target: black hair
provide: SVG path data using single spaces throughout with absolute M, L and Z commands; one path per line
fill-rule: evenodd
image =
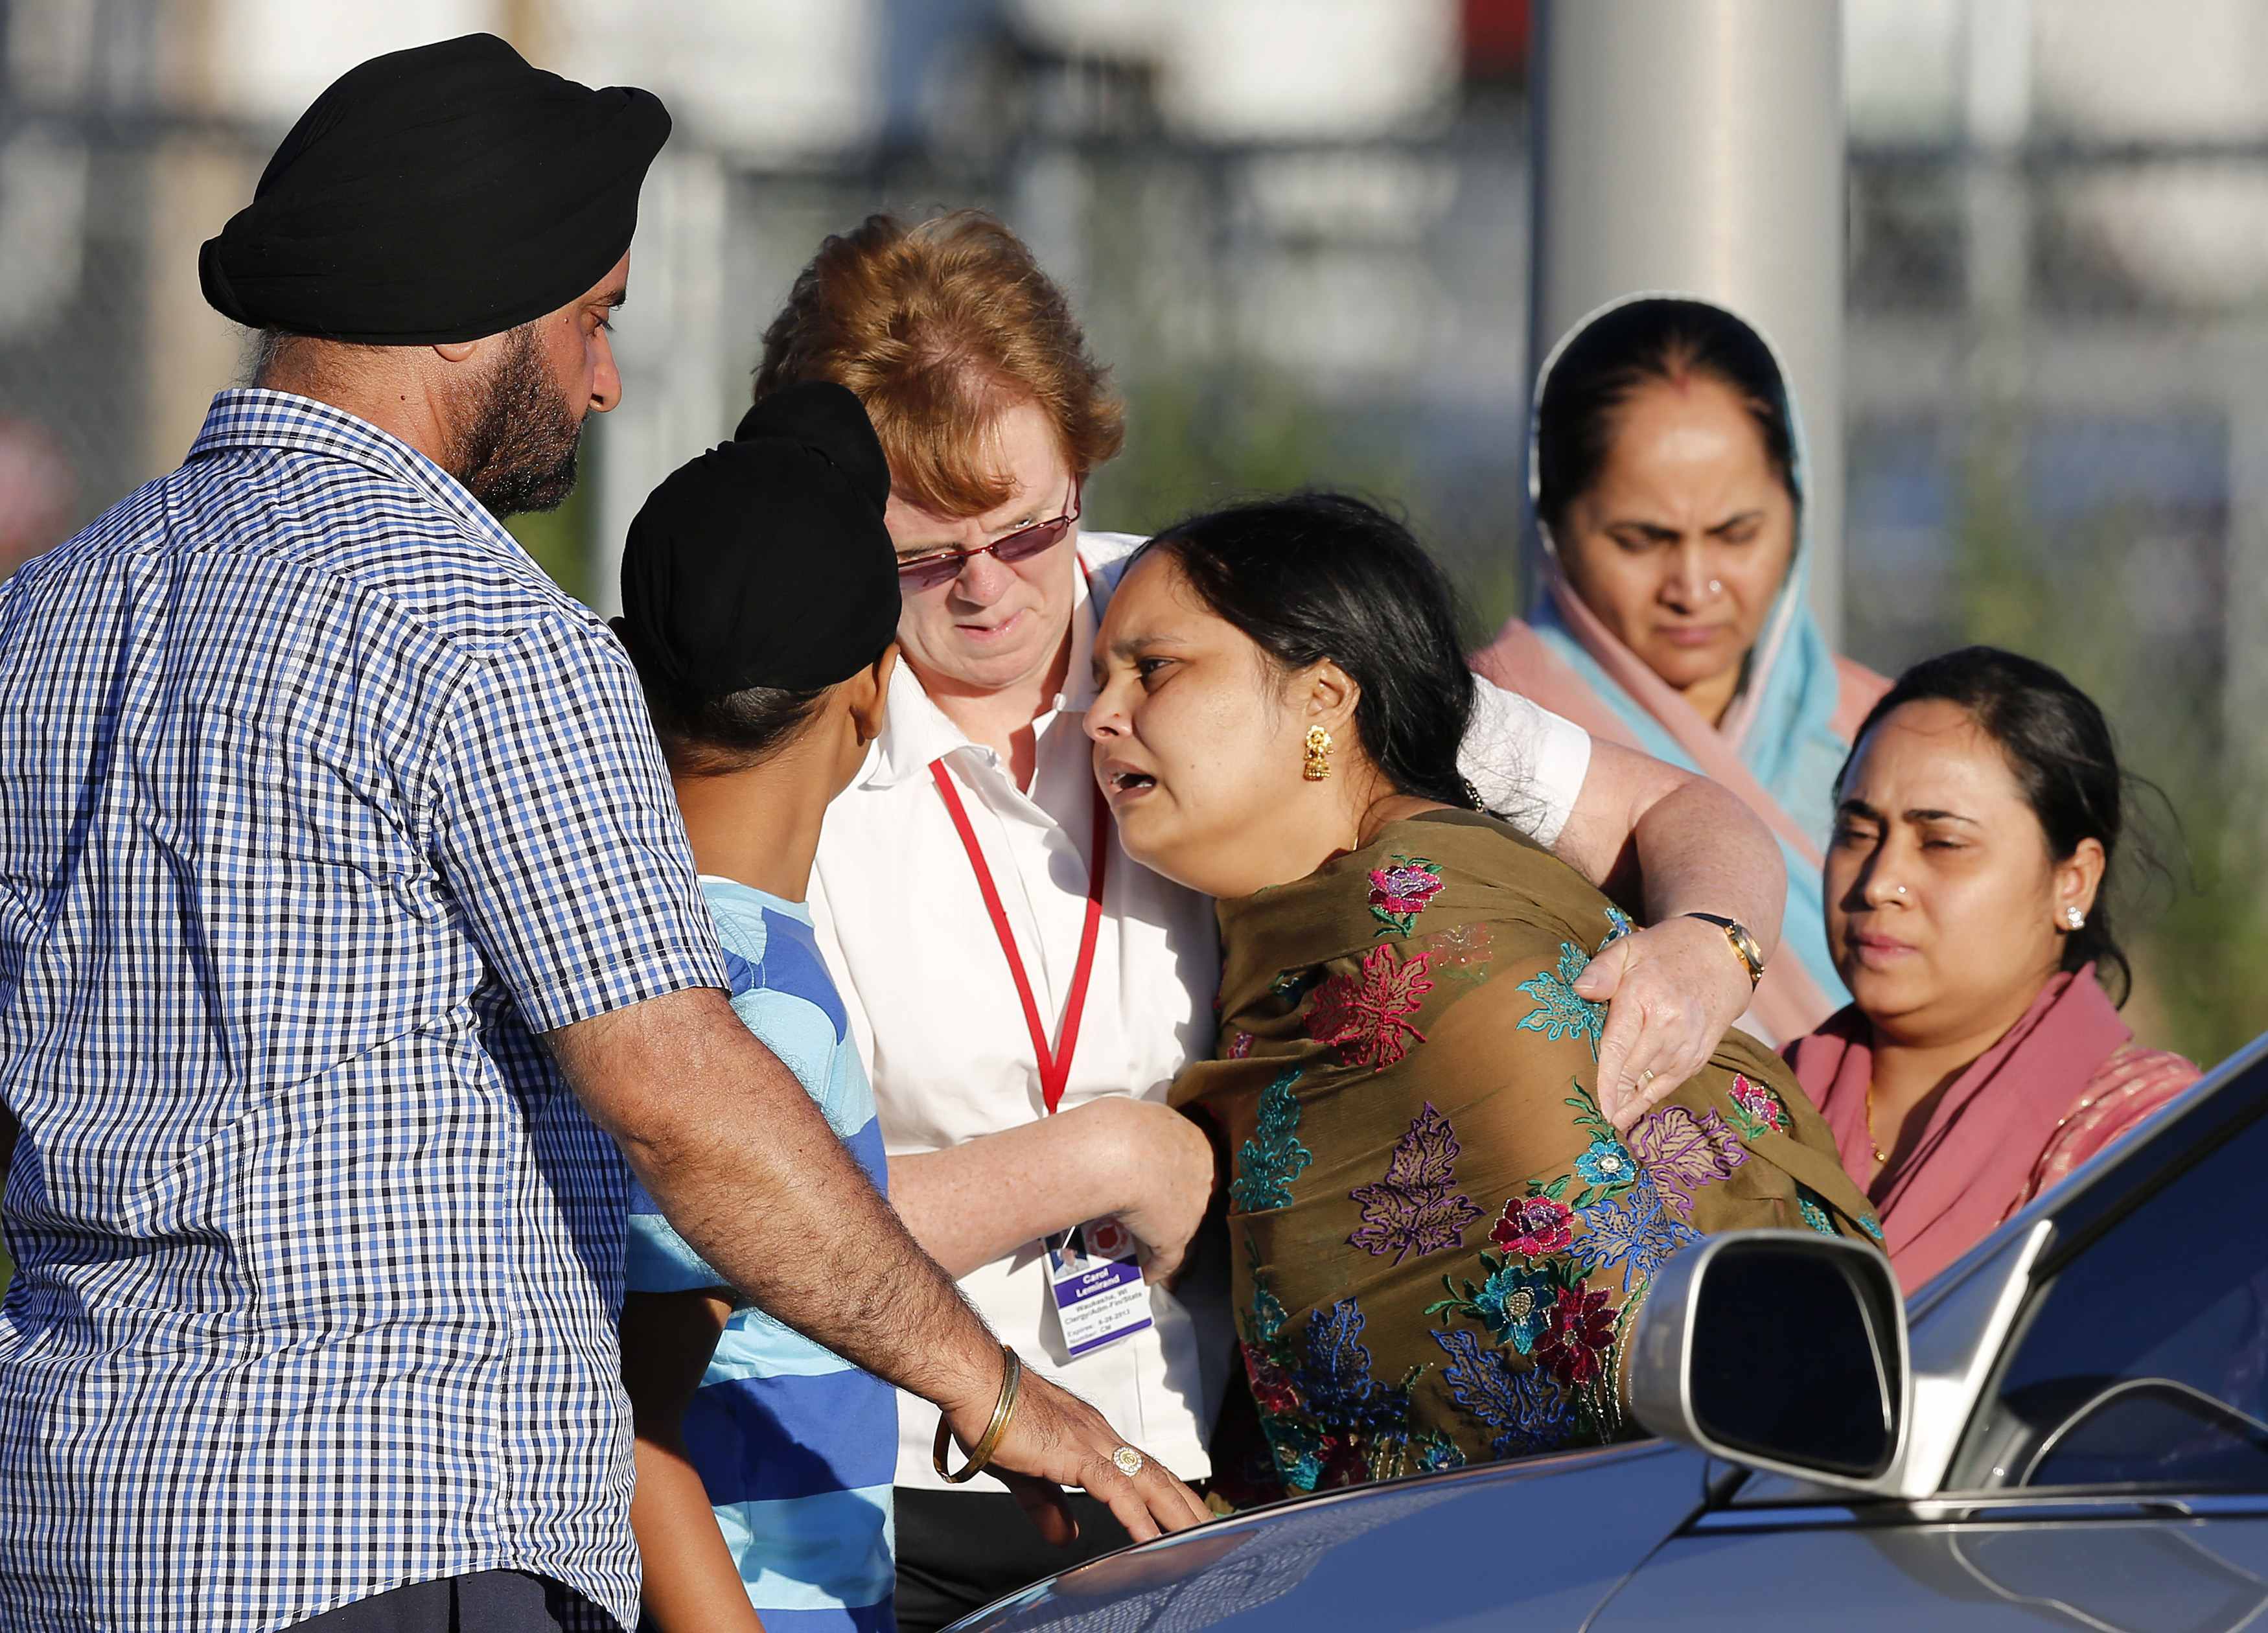
M 807 690 L 758 687 L 710 698 L 680 695 L 648 664 L 643 663 L 622 618 L 609 621 L 637 672 L 651 721 L 670 770 L 684 776 L 721 776 L 752 768 L 791 743 L 808 725 L 831 688 Z
M 1567 507 L 1595 484 L 1611 450 L 1616 413 L 1642 386 L 1698 374 L 1717 379 L 1742 398 L 1764 440 L 1767 460 L 1800 507 L 1801 497 L 1795 481 L 1793 430 L 1786 383 L 1769 346 L 1755 330 L 1730 313 L 1706 303 L 1670 298 L 1634 300 L 1596 319 L 1569 342 L 1551 366 L 1536 413 L 1537 517 L 1557 529 Z
M 1169 555 L 1205 606 L 1253 640 L 1278 668 L 1292 673 L 1329 658 L 1360 688 L 1354 723 L 1366 754 L 1396 791 L 1463 808 L 1479 808 L 1479 801 L 1458 769 L 1458 754 L 1474 710 L 1474 681 L 1460 640 L 1457 603 L 1449 581 L 1406 527 L 1374 506 L 1345 494 L 1310 492 L 1235 505 L 1180 521 L 1143 548 Z
M 2112 930 L 2111 885 L 2126 822 L 2125 783 L 2109 725 L 2097 705 L 2062 673 L 2044 663 L 1992 646 L 1973 645 L 1926 659 L 1905 670 L 1865 717 L 1835 787 L 1838 801 L 1859 744 L 1896 709 L 1910 703 L 1942 700 L 1961 708 L 1999 747 L 2043 832 L 2051 859 L 2062 863 L 2088 838 L 2097 840 L 2105 853 L 2104 873 L 2083 928 L 2066 933 L 2060 967 L 2073 972 L 2094 961 L 2106 990 L 2121 1004 L 2132 988 L 2132 967 Z

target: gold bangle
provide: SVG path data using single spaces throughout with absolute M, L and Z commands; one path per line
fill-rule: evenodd
M 952 1440 L 951 1429 L 941 1413 L 932 1455 L 935 1472 L 950 1484 L 966 1483 L 987 1466 L 1010 1426 L 1019 1397 L 1022 1366 L 1015 1350 L 1003 1344 L 1004 1377 L 990 1421 L 961 1468 L 956 1472 L 947 1468 L 947 1457 Z

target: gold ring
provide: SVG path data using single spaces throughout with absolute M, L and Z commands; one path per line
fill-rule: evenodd
M 1639 1087 L 1643 1088 L 1651 1083 L 1658 1074 L 1653 1069 L 1647 1069 L 1641 1071 L 1638 1079 Z
M 1140 1453 L 1130 1445 L 1121 1445 L 1111 1454 L 1111 1460 L 1120 1472 L 1130 1479 L 1138 1475 L 1145 1466 L 1145 1460 Z

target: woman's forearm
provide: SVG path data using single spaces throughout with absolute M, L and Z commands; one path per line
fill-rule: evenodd
M 1693 776 L 1652 804 L 1638 820 L 1635 833 L 1647 921 L 1657 924 L 1688 912 L 1707 912 L 1737 920 L 1749 930 L 1767 960 L 1779 943 L 1786 896 L 1786 863 L 1768 828 L 1732 793 L 1707 779 Z
M 1131 1166 L 1123 1110 L 1131 1102 L 1105 1099 L 939 1151 L 889 1159 L 890 1199 L 917 1243 L 956 1279 L 1038 1239 L 1132 1205 L 1126 1181 Z
M 1786 890 L 1786 865 L 1770 830 L 1736 796 L 1707 779 L 1618 746 L 1598 740 L 1576 802 L 1553 851 L 1608 894 L 1642 911 L 1646 922 L 1659 923 L 1684 913 L 1703 911 L 1734 918 L 1748 927 L 1768 958 L 1779 940 Z

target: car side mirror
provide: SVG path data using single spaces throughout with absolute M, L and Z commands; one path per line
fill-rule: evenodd
M 1772 1230 L 1713 1235 L 1659 1269 L 1637 1313 L 1627 1353 L 1626 1379 L 1631 1411 L 1653 1432 L 1734 1462 L 1845 1489 L 1881 1490 L 1898 1463 L 1909 1419 L 1909 1371 L 1903 1298 L 1887 1258 L 1871 1247 L 1807 1231 Z

